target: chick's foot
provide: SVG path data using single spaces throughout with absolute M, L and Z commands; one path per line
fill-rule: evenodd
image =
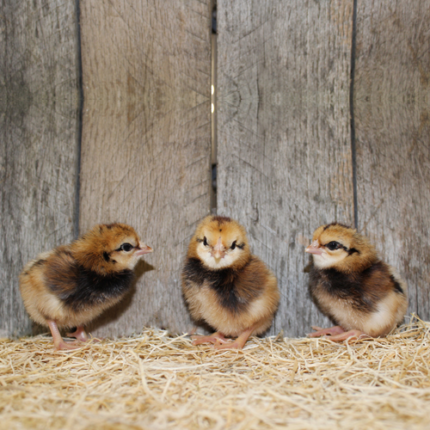
M 81 342 L 77 341 L 69 342 L 65 342 L 62 337 L 59 331 L 57 324 L 53 321 L 47 321 L 48 325 L 50 329 L 53 339 L 54 345 L 56 350 L 70 350 L 77 349 L 83 346 Z
M 324 329 L 320 327 L 314 326 L 312 326 L 312 329 L 317 331 L 307 334 L 310 337 L 316 337 L 328 335 L 332 336 L 341 334 L 345 332 L 343 328 L 339 326 L 335 326 L 333 327 Z
M 363 332 L 358 330 L 351 330 L 347 332 L 346 332 L 333 336 L 329 337 L 329 339 L 335 342 L 340 342 L 345 340 L 349 343 L 349 340 L 357 340 L 365 338 L 370 338 L 372 337 Z
M 228 349 L 243 349 L 249 337 L 256 327 L 254 326 L 244 331 L 235 341 L 231 342 L 223 342 L 225 343 L 217 342 L 215 343 L 214 348 L 219 350 Z
M 193 345 L 197 345 L 205 343 L 212 343 L 214 344 L 218 342 L 223 343 L 224 343 L 228 342 L 227 338 L 226 340 L 223 334 L 219 332 L 216 332 L 211 335 L 207 336 L 203 336 L 199 335 L 191 336 L 192 342 Z

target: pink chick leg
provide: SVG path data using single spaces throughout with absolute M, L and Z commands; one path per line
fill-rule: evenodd
M 53 322 L 52 320 L 47 322 L 50 329 L 53 339 L 54 345 L 56 350 L 71 350 L 79 348 L 82 346 L 80 342 L 76 341 L 72 342 L 65 342 L 61 336 L 57 325 L 54 320 Z

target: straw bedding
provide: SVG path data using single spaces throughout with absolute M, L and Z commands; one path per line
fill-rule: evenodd
M 51 337 L 41 336 L 14 341 L 6 339 L 0 340 L 0 429 L 7 429 L 160 429 L 265 429 L 274 428 L 305 429 L 430 429 L 430 323 L 412 317 L 410 322 L 385 339 L 362 340 L 349 344 L 339 344 L 323 339 L 269 337 L 264 339 L 252 338 L 243 351 L 214 351 L 210 345 L 192 346 L 188 336 L 170 336 L 167 332 L 149 329 L 136 336 L 93 343 L 73 352 L 54 352 Z

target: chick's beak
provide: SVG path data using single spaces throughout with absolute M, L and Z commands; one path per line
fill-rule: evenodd
M 145 254 L 152 253 L 153 251 L 153 249 L 142 242 L 139 243 L 139 247 L 134 254 L 140 256 Z
M 320 255 L 323 253 L 323 249 L 319 246 L 319 242 L 316 240 L 314 240 L 304 251 L 311 254 Z
M 215 259 L 219 259 L 224 257 L 225 255 L 225 249 L 222 243 L 222 241 L 221 236 L 218 240 L 217 244 L 214 246 L 213 251 L 213 255 Z

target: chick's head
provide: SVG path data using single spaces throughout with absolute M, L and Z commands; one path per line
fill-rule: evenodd
M 240 224 L 228 217 L 216 216 L 208 216 L 200 223 L 190 244 L 189 252 L 189 256 L 197 258 L 208 268 L 212 270 L 218 270 L 226 268 L 239 268 L 245 265 L 250 257 L 250 253 L 249 246 L 245 230 Z
M 132 270 L 143 255 L 152 252 L 152 248 L 141 241 L 133 228 L 125 224 L 117 223 L 105 224 L 96 226 L 75 242 L 72 246 L 75 258 L 86 268 L 102 273 L 113 272 L 117 272 L 128 269 Z
M 315 267 L 319 269 L 326 269 L 333 268 L 345 272 L 360 271 L 370 266 L 377 258 L 376 252 L 374 248 L 365 237 L 361 235 L 354 229 L 339 223 L 334 223 L 321 226 L 314 232 L 312 243 L 306 248 L 306 252 L 312 254 Z

